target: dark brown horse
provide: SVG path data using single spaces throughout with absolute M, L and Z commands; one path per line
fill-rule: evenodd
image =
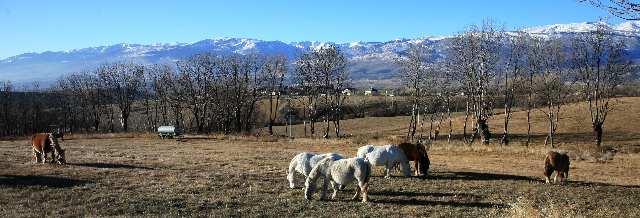
M 422 143 L 418 142 L 417 144 L 413 144 L 406 142 L 398 144 L 400 145 L 396 145 L 401 148 L 405 154 L 405 155 L 409 161 L 413 161 L 416 169 L 416 176 L 423 174 L 424 177 L 429 176 L 429 169 L 430 161 L 425 147 Z
M 550 183 L 550 177 L 555 170 L 557 172 L 554 178 L 554 184 L 559 177 L 560 181 L 564 184 L 568 183 L 568 175 L 569 167 L 570 163 L 569 158 L 566 154 L 561 154 L 557 152 L 553 151 L 549 151 L 546 155 L 544 161 L 544 172 L 546 183 Z
M 52 133 L 55 138 L 58 138 L 62 140 L 63 142 L 64 140 L 64 133 L 62 132 L 54 132 L 56 133 Z

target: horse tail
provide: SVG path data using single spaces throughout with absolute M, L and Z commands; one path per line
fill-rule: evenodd
M 366 186 L 370 180 L 372 172 L 372 167 L 370 162 L 366 160 L 365 159 L 365 163 L 367 167 L 367 171 L 365 175 L 365 188 Z
M 370 180 L 371 176 L 372 170 L 371 164 L 366 160 L 365 159 L 365 163 L 367 167 L 367 171 L 365 174 L 364 185 L 361 187 L 360 194 L 362 196 L 363 200 L 363 202 L 365 202 L 369 201 L 368 196 L 368 184 Z
M 368 201 L 367 197 L 368 195 L 368 183 L 365 183 L 362 187 L 360 193 L 360 194 L 363 198 L 363 201 Z

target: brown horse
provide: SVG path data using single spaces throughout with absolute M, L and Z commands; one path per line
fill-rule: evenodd
M 36 163 L 46 163 L 47 153 L 52 153 L 52 163 L 66 164 L 65 149 L 61 148 L 54 134 L 50 133 L 37 133 L 30 137 L 30 138 L 33 149 L 33 153 Z
M 429 176 L 429 171 L 428 173 L 430 162 L 425 146 L 420 142 L 413 144 L 406 142 L 398 144 L 400 145 L 396 145 L 401 148 L 409 161 L 413 161 L 416 169 L 416 176 L 421 174 L 425 177 Z
M 566 154 L 561 154 L 557 152 L 553 151 L 549 151 L 546 155 L 544 161 L 544 167 L 545 171 L 544 172 L 546 183 L 550 183 L 550 177 L 555 170 L 557 172 L 554 178 L 554 183 L 556 182 L 559 176 L 561 182 L 564 184 L 568 183 L 568 177 L 569 167 L 570 163 L 569 158 Z

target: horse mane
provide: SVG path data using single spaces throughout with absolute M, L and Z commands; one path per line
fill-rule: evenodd
M 418 153 L 423 157 L 428 157 L 426 146 L 421 142 L 419 140 L 416 145 L 417 147 Z
M 56 137 L 55 137 L 54 133 L 50 133 L 47 135 L 49 135 L 48 137 L 51 142 L 51 145 L 54 150 L 57 156 L 62 150 L 62 149 L 59 144 Z
M 51 142 L 51 145 L 54 151 L 54 156 L 53 158 L 61 164 L 66 164 L 65 150 L 61 148 L 61 147 L 58 142 L 56 137 L 55 137 L 54 133 L 50 133 L 48 138 Z
M 330 156 L 325 158 L 316 164 L 311 171 L 307 179 L 315 180 L 319 178 L 318 177 L 322 175 L 323 177 L 326 173 L 326 171 L 329 167 L 332 162 L 336 161 L 336 159 L 332 156 Z

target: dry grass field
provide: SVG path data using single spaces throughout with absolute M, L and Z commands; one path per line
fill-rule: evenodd
M 242 217 L 249 216 L 306 217 L 315 216 L 376 217 L 380 216 L 409 217 L 639 217 L 640 213 L 640 132 L 636 126 L 639 121 L 640 98 L 623 98 L 605 124 L 604 147 L 620 149 L 616 155 L 592 147 L 588 116 L 580 105 L 568 105 L 556 139 L 558 151 L 566 152 L 571 156 L 570 185 L 546 185 L 542 176 L 542 160 L 549 147 L 541 147 L 547 125 L 540 115 L 536 114 L 535 137 L 531 147 L 523 147 L 522 138 L 514 138 L 508 147 L 497 144 L 468 146 L 456 141 L 439 140 L 431 144 L 429 152 L 431 160 L 431 178 L 403 178 L 397 171 L 391 179 L 382 178 L 382 167 L 375 167 L 369 191 L 372 202 L 349 201 L 356 185 L 352 184 L 340 191 L 336 200 L 318 201 L 319 191 L 311 201 L 304 199 L 301 188 L 289 189 L 285 171 L 292 157 L 300 152 L 321 153 L 334 152 L 347 157 L 354 156 L 358 147 L 368 144 L 380 145 L 398 142 L 404 133 L 406 117 L 356 119 L 343 121 L 343 132 L 347 137 L 336 139 L 310 139 L 299 137 L 304 134 L 302 126 L 293 126 L 294 139 L 265 136 L 186 135 L 180 138 L 161 140 L 152 133 L 88 135 L 72 135 L 60 143 L 67 151 L 68 165 L 34 164 L 27 137 L 3 138 L 0 144 L 0 217 Z M 511 132 L 517 136 L 523 135 L 522 113 L 516 113 L 512 122 Z M 501 116 L 493 116 L 490 124 L 495 137 L 500 137 Z M 279 128 L 277 134 L 284 134 L 284 128 Z M 454 128 L 454 136 L 461 132 Z M 461 121 L 456 117 L 454 126 Z

